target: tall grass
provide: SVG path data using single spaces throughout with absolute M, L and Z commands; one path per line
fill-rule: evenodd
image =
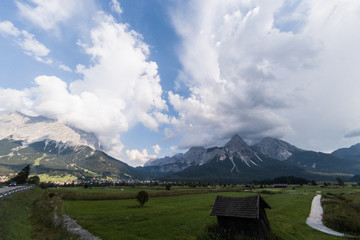
M 322 205 L 324 210 L 323 220 L 325 225 L 337 231 L 350 234 L 351 235 L 358 235 L 360 238 L 360 193 L 355 193 L 347 194 L 341 193 L 343 194 L 329 194 L 323 195 L 322 201 Z
M 34 201 L 31 208 L 30 217 L 33 228 L 32 234 L 31 235 L 33 239 L 42 240 L 53 239 L 51 240 L 56 240 L 79 239 L 76 235 L 69 233 L 61 220 L 55 221 L 54 217 L 57 210 L 61 215 L 62 209 L 62 202 L 60 198 L 56 197 L 53 193 L 49 193 L 46 191 L 44 191 L 43 195 Z

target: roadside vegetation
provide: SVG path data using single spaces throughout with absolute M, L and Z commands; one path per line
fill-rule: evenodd
M 55 198 L 53 193 L 49 193 L 38 187 L 34 187 L 29 190 L 21 193 L 14 194 L 0 201 L 0 239 L 5 240 L 21 239 L 26 240 L 26 239 L 47 240 L 47 239 L 58 240 L 77 239 L 77 236 L 70 234 L 63 225 L 61 220 L 55 220 L 55 212 L 62 213 L 62 200 L 56 196 Z M 7 182 L 14 182 L 18 184 L 39 184 L 40 179 L 37 175 L 29 177 L 30 166 L 28 165 Z
M 30 239 L 43 240 L 47 239 L 58 240 L 78 239 L 77 235 L 70 234 L 65 228 L 60 221 L 58 223 L 54 222 L 54 212 L 56 208 L 59 216 L 61 215 L 62 209 L 62 201 L 47 192 L 37 187 L 35 187 L 27 191 L 14 195 L 11 197 L 0 201 L 0 240 L 10 240 L 19 239 L 26 240 Z
M 11 198 L 7 198 L 0 201 L 0 239 L 5 240 L 9 240 L 20 239 L 24 240 L 31 239 L 32 229 L 30 218 L 29 218 L 33 202 L 42 195 L 42 190 L 38 188 L 34 188 L 30 190 L 19 194 L 14 194 Z

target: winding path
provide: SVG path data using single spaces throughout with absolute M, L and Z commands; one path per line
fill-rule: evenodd
M 342 233 L 340 233 L 330 229 L 323 225 L 322 221 L 323 211 L 321 204 L 321 195 L 316 195 L 318 196 L 315 196 L 312 202 L 310 214 L 306 221 L 307 225 L 308 225 L 313 228 L 322 232 L 333 235 L 338 236 L 344 237 L 345 235 Z

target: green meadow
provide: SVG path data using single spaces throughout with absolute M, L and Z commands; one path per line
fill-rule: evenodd
M 149 186 L 94 187 L 85 189 L 84 187 L 71 187 L 43 189 L 35 188 L 23 193 L 17 194 L 10 198 L 0 201 L 0 239 L 76 239 L 77 237 L 68 233 L 59 227 L 51 223 L 54 209 L 57 209 L 58 216 L 64 213 L 69 215 L 88 231 L 104 240 L 117 239 L 135 240 L 168 239 L 208 239 L 205 230 L 206 226 L 217 222 L 216 217 L 209 216 L 216 195 L 240 197 L 254 195 L 259 193 L 272 208 L 266 210 L 267 214 L 275 239 L 289 240 L 296 239 L 314 239 L 325 240 L 346 239 L 325 234 L 311 228 L 305 223 L 310 211 L 311 203 L 314 196 L 319 193 L 323 194 L 324 217 L 333 228 L 353 225 L 360 222 L 360 187 L 328 187 L 324 188 L 309 186 L 298 186 L 285 189 L 257 188 L 251 191 L 242 185 L 219 187 L 200 187 L 194 188 L 173 186 L 170 191 L 163 186 Z M 136 193 L 142 190 L 148 191 L 150 199 L 142 208 L 136 200 Z
M 58 196 L 66 196 L 70 190 L 75 200 L 64 200 L 64 210 L 71 218 L 76 219 L 78 223 L 93 234 L 105 240 L 116 239 L 132 239 L 137 240 L 144 239 L 196 239 L 202 236 L 206 225 L 217 222 L 216 218 L 209 215 L 216 195 L 231 196 L 237 197 L 253 195 L 259 192 L 272 208 L 266 210 L 273 233 L 279 239 L 289 240 L 294 239 L 344 239 L 319 232 L 306 225 L 306 219 L 309 214 L 312 200 L 316 193 L 330 194 L 360 192 L 360 188 L 330 188 L 310 187 L 306 186 L 293 189 L 256 189 L 252 191 L 245 191 L 242 187 L 232 188 L 199 189 L 187 195 L 186 188 L 173 188 L 169 191 L 156 188 L 141 187 L 137 188 L 122 188 L 70 189 L 62 189 L 55 191 Z M 147 190 L 150 195 L 149 201 L 142 207 L 133 199 L 103 200 L 90 200 L 102 198 L 97 195 L 115 194 L 122 195 L 133 194 L 141 190 Z M 99 197 L 89 198 L 85 193 Z M 171 191 L 176 192 L 175 196 L 168 195 Z M 80 200 L 82 195 L 86 200 Z M 195 189 L 188 189 L 189 192 Z

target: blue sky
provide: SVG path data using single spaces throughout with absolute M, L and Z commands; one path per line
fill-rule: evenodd
M 141 165 L 150 158 L 159 157 L 185 151 L 192 146 L 210 147 L 224 144 L 233 134 L 238 134 L 251 144 L 267 136 L 280 138 L 301 148 L 328 152 L 341 147 L 347 147 L 360 141 L 360 88 L 359 49 L 360 35 L 357 25 L 360 19 L 360 2 L 355 0 L 339 1 L 284 0 L 268 1 L 243 0 L 175 1 L 145 0 L 109 1 L 84 0 L 74 1 L 44 0 L 10 1 L 0 1 L 0 115 L 17 111 L 34 116 L 41 115 L 96 134 L 100 140 L 105 151 L 133 166 Z

